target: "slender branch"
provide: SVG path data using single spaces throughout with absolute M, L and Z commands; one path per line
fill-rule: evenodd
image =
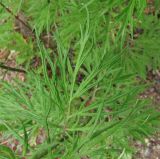
M 9 13 L 13 16 L 19 21 L 26 27 L 30 30 L 32 31 L 32 30 L 29 25 L 25 23 L 22 19 L 19 18 L 19 16 L 15 15 L 11 9 L 9 9 L 6 5 L 5 7 L 5 3 L 4 5 L 1 1 L 0 4 L 8 13 Z
M 26 73 L 26 71 L 22 69 L 10 67 L 5 65 L 2 63 L 0 63 L 0 68 L 3 69 L 10 71 L 17 72 Z
M 0 6 L 1 6 L 10 14 L 18 21 L 21 23 L 33 33 L 33 39 L 31 40 L 35 40 L 36 39 L 35 30 L 32 30 L 32 29 L 28 23 L 27 23 L 17 15 L 14 14 L 13 11 L 4 4 L 1 2 L 0 1 Z M 51 45 L 50 40 L 52 42 L 49 35 L 47 36 L 49 37 L 45 36 L 40 36 L 40 39 L 43 43 L 46 48 L 54 49 L 55 48 L 54 43 L 54 41 Z M 46 41 L 45 39 L 47 38 L 48 39 L 47 42 L 47 44 L 45 43 Z M 48 3 L 50 3 L 50 0 L 48 0 Z

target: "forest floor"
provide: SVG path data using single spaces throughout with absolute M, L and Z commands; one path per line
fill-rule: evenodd
M 160 159 L 160 134 L 158 131 L 156 134 L 149 138 L 147 138 L 145 139 L 145 143 L 137 142 L 136 141 L 135 146 L 138 152 L 136 158 L 143 159 Z M 152 101 L 152 105 L 154 108 L 155 106 L 157 110 L 160 111 L 160 73 L 157 69 L 157 71 L 149 71 L 148 74 L 146 82 L 150 83 L 150 88 L 148 89 L 140 95 L 142 99 L 143 98 L 150 98 Z

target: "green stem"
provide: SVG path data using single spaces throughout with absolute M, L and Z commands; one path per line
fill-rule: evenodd
M 51 144 L 51 145 L 41 148 L 31 157 L 29 158 L 32 159 L 40 159 L 47 155 L 50 151 L 58 146 L 58 144 Z

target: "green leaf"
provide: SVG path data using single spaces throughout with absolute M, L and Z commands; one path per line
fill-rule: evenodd
M 16 159 L 16 157 L 13 152 L 10 148 L 3 145 L 0 145 L 0 157 L 2 157 L 8 159 Z

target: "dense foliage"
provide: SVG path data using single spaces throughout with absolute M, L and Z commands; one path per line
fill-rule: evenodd
M 130 159 L 135 152 L 132 143 L 133 140 L 140 140 L 156 131 L 159 118 L 159 113 L 150 106 L 150 101 L 139 98 L 139 94 L 148 86 L 140 83 L 135 77 L 146 78 L 147 67 L 155 69 L 158 67 L 160 60 L 159 48 L 160 20 L 158 19 L 159 11 L 156 7 L 154 15 L 145 15 L 144 10 L 147 4 L 145 0 L 132 0 L 128 1 L 116 0 L 91 0 L 87 1 L 83 0 L 79 1 L 73 0 L 69 1 L 63 0 L 38 0 L 40 1 L 30 0 L 26 1 L 22 0 L 6 0 L 1 2 L 0 13 L 0 48 L 6 48 L 18 52 L 17 63 L 23 65 L 26 70 L 26 78 L 25 82 L 15 79 L 11 84 L 5 81 L 1 81 L 0 112 L 0 131 L 7 136 L 11 135 L 19 141 L 23 148 L 22 152 L 13 152 L 8 148 L 4 146 L 0 146 L 0 155 L 4 158 L 27 158 L 38 159 L 42 158 L 55 159 L 59 158 L 64 159 L 83 159 L 87 158 L 92 159 Z M 39 145 L 34 145 L 33 143 L 41 128 L 45 133 L 45 142 Z M 32 67 L 31 62 L 34 57 L 40 57 L 41 63 L 36 70 Z M 157 7 L 159 3 L 158 0 L 155 2 Z M 135 37 L 137 32 L 138 37 Z

